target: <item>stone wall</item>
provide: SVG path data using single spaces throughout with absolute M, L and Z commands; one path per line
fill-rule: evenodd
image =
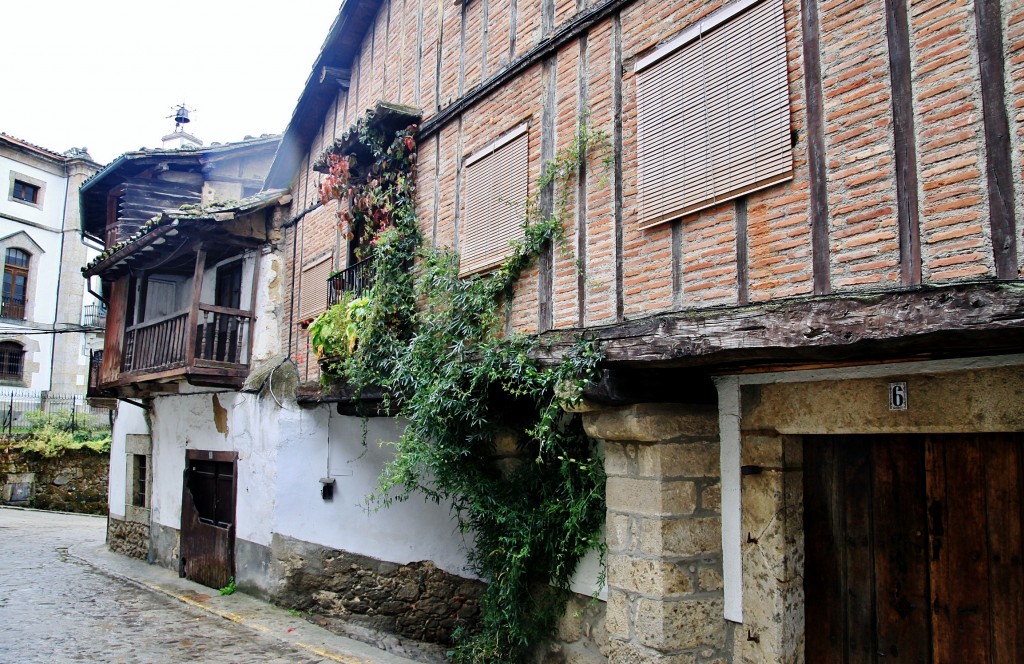
M 604 441 L 607 482 L 607 522 L 606 526 L 608 590 L 606 627 L 609 639 L 609 663 L 662 662 L 676 664 L 694 664 L 731 661 L 732 629 L 724 618 L 722 582 L 720 470 L 717 411 L 713 407 L 666 404 L 643 404 L 625 408 L 587 413 L 584 420 L 589 435 Z
M 485 584 L 445 572 L 428 561 L 400 565 L 327 548 L 275 535 L 272 550 L 281 580 L 281 590 L 273 599 L 282 605 L 332 618 L 344 619 L 345 626 L 335 624 L 335 628 L 348 629 L 353 637 L 366 639 L 366 630 L 394 634 L 408 639 L 445 644 L 450 643 L 452 632 L 459 626 L 472 628 L 479 615 L 479 599 Z
M 0 476 L 6 486 L 18 482 L 32 481 L 31 495 L 26 506 L 42 509 L 95 514 L 107 514 L 107 491 L 109 458 L 107 454 L 86 449 L 66 451 L 55 457 L 46 457 L 38 453 L 9 448 L 0 450 Z
M 149 546 L 150 532 L 150 526 L 145 523 L 123 520 L 112 516 L 108 517 L 107 544 L 112 551 L 143 560 L 147 559 Z

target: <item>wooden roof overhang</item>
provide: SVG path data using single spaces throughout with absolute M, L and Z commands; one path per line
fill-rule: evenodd
M 205 247 L 212 262 L 220 254 L 227 256 L 242 250 L 259 247 L 266 242 L 265 234 L 257 236 L 244 236 L 231 233 L 227 227 L 227 223 L 276 204 L 288 203 L 291 197 L 283 192 L 269 192 L 240 202 L 232 207 L 213 206 L 198 213 L 167 211 L 154 220 L 155 225 L 137 237 L 132 239 L 106 257 L 88 266 L 83 272 L 85 278 L 98 275 L 109 281 L 131 271 L 142 271 L 151 266 L 164 266 L 177 254 L 192 254 L 200 244 Z
M 355 155 L 358 165 L 368 165 L 373 162 L 373 156 L 368 148 L 360 139 L 360 126 L 386 137 L 417 123 L 422 119 L 422 113 L 418 108 L 381 100 L 361 118 L 361 120 L 349 128 L 323 151 L 313 166 L 313 170 L 326 174 L 329 170 L 328 156 L 332 154 L 339 155 Z

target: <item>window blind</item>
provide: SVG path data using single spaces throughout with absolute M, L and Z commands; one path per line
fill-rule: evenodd
M 300 288 L 299 321 L 308 321 L 326 310 L 328 299 L 328 289 L 327 281 L 332 269 L 332 256 L 329 255 L 303 268 Z
M 523 237 L 522 227 L 528 190 L 529 146 L 527 127 L 523 125 L 466 160 L 465 175 L 465 202 L 460 234 L 460 277 L 494 268 L 509 254 L 509 242 Z
M 643 227 L 656 225 L 793 177 L 785 30 L 782 0 L 741 1 L 712 14 L 661 49 L 639 61 L 636 68 L 638 123 L 637 146 L 640 221 Z

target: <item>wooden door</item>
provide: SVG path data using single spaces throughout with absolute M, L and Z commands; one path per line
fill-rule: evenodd
M 236 492 L 236 453 L 188 450 L 183 490 L 180 556 L 183 576 L 213 588 L 226 587 L 234 573 L 235 500 Z
M 1022 565 L 1022 499 L 1024 471 L 1021 434 L 806 437 L 804 447 L 805 526 L 806 662 L 1024 663 L 1024 569 Z

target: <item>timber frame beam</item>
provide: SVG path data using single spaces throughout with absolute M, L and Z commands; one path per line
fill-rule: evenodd
M 598 340 L 605 355 L 605 367 L 696 368 L 722 373 L 854 363 L 926 359 L 1014 352 L 1024 350 L 1024 281 L 965 282 L 947 286 L 924 286 L 907 290 L 793 298 L 752 305 L 668 313 L 588 330 L 562 330 L 541 334 L 535 355 L 543 361 L 561 358 L 579 334 Z

